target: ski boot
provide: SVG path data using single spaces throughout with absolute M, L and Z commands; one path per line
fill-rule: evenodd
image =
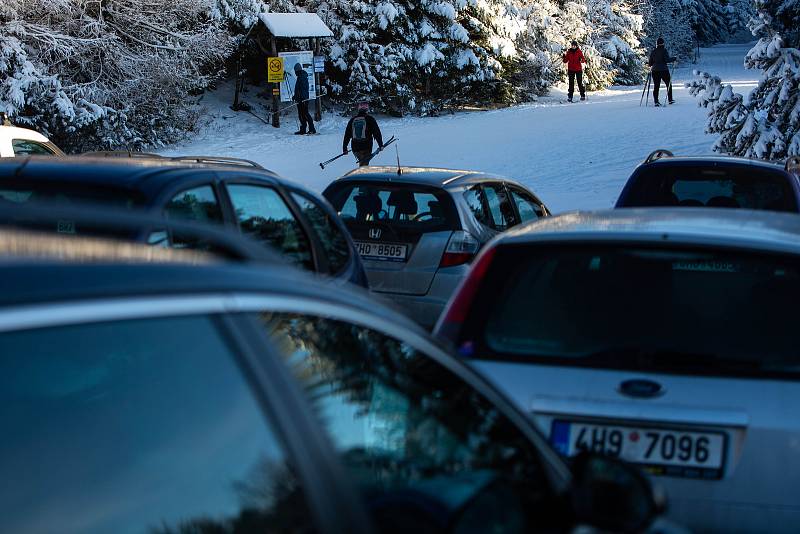
M 585 95 L 581 95 L 580 99 L 581 101 L 585 101 L 586 100 L 586 96 Z

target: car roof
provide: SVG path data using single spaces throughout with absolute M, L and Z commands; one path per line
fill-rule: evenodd
M 762 160 L 741 157 L 717 155 L 705 156 L 667 156 L 656 159 L 650 162 L 641 163 L 640 168 L 653 168 L 676 165 L 679 166 L 707 166 L 714 167 L 737 166 L 755 167 L 770 171 L 777 171 L 786 174 L 784 167 L 779 164 Z
M 541 219 L 528 225 L 507 232 L 496 239 L 496 243 L 572 242 L 592 243 L 609 242 L 635 242 L 649 244 L 679 244 L 730 247 L 754 250 L 784 252 L 800 254 L 800 216 L 794 214 L 740 209 L 698 208 L 683 207 L 679 208 L 624 208 L 591 212 L 573 212 Z
M 400 175 L 397 166 L 367 166 L 357 168 L 334 181 L 334 184 L 351 181 L 367 181 L 415 184 L 436 187 L 455 187 L 483 181 L 504 181 L 518 185 L 516 182 L 505 177 L 479 171 L 428 167 L 402 166 Z
M 66 263 L 58 260 L 21 258 L 2 256 L 0 260 L 0 273 L 6 289 L 0 293 L 0 308 L 60 302 L 105 300 L 109 299 L 153 297 L 171 297 L 197 295 L 239 295 L 258 294 L 266 296 L 284 296 L 294 301 L 304 298 L 326 303 L 337 308 L 351 309 L 382 318 L 396 324 L 423 334 L 421 327 L 400 313 L 375 301 L 366 291 L 356 287 L 333 286 L 314 276 L 289 266 L 265 265 L 249 266 L 240 264 L 209 262 L 190 265 L 181 263 L 124 263 L 116 261 L 85 263 Z
M 270 170 L 218 164 L 189 162 L 155 158 L 120 158 L 69 156 L 61 158 L 54 158 L 46 156 L 29 156 L 21 158 L 6 158 L 0 161 L 0 178 L 40 179 L 54 182 L 77 183 L 108 187 L 109 186 L 145 192 L 154 192 L 173 182 L 193 174 L 199 169 L 211 169 L 216 172 L 233 171 L 251 176 L 255 173 L 269 179 L 284 180 Z
M 24 139 L 44 143 L 49 142 L 48 138 L 40 133 L 34 130 L 14 126 L 4 125 L 0 125 L 0 138 L 13 139 Z

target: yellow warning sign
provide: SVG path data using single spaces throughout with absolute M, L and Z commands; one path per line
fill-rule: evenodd
M 269 57 L 267 62 L 268 72 L 268 82 L 273 83 L 279 83 L 283 81 L 284 75 L 284 57 Z

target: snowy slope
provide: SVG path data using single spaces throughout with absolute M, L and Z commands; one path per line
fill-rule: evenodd
M 734 85 L 736 91 L 746 95 L 756 84 L 757 73 L 745 70 L 741 63 L 751 44 L 734 44 L 702 49 L 700 63 L 676 69 L 673 82 L 676 105 L 660 108 L 639 106 L 642 88 L 621 87 L 588 94 L 589 101 L 570 104 L 565 103 L 565 89 L 558 89 L 538 103 L 493 111 L 460 113 L 436 118 L 399 118 L 377 117 L 385 138 L 396 135 L 401 164 L 459 168 L 489 171 L 512 177 L 531 187 L 554 212 L 611 207 L 632 169 L 651 151 L 657 148 L 667 148 L 678 154 L 709 154 L 714 138 L 704 133 L 705 113 L 682 86 L 691 78 L 693 69 L 705 70 Z M 349 154 L 321 170 L 318 163 L 340 153 L 343 130 L 348 118 L 327 114 L 317 126 L 320 136 L 293 136 L 297 126 L 294 114 L 282 118 L 282 127 L 277 130 L 246 113 L 234 113 L 228 107 L 232 99 L 228 86 L 202 99 L 210 119 L 197 136 L 188 142 L 161 150 L 164 155 L 188 154 L 221 155 L 251 159 L 282 175 L 320 191 L 331 181 L 354 167 L 354 159 Z M 392 148 L 372 161 L 377 164 L 394 164 L 396 156 Z M 244 96 L 253 104 L 259 99 L 249 94 Z M 662 85 L 661 101 L 667 99 Z

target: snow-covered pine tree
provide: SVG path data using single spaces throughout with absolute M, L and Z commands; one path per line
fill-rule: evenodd
M 553 0 L 520 0 L 518 5 L 521 18 L 525 21 L 524 31 L 517 37 L 517 46 L 519 50 L 519 67 L 512 79 L 512 83 L 529 99 L 545 94 L 550 86 L 561 79 L 563 72 L 562 60 L 563 40 L 559 23 L 559 9 Z
M 681 0 L 684 10 L 688 13 L 694 32 L 696 40 L 703 46 L 709 46 L 723 41 L 730 36 L 730 27 L 729 23 L 728 12 L 719 0 Z
M 204 88 L 219 74 L 218 66 L 230 50 L 230 40 L 221 23 L 210 16 L 210 0 L 131 0 L 111 3 L 77 2 L 70 0 L 4 0 L 0 5 L 0 107 L 18 123 L 43 131 L 67 149 L 80 150 L 92 148 L 141 147 L 176 139 L 195 124 L 187 96 Z
M 611 63 L 610 67 L 613 73 L 613 83 L 623 85 L 636 85 L 642 82 L 645 74 L 645 62 L 644 51 L 641 46 L 640 40 L 643 30 L 643 16 L 634 13 L 634 9 L 629 0 L 586 0 L 589 22 L 595 30 L 592 37 L 593 45 L 603 57 L 607 58 Z
M 488 92 L 497 96 L 498 75 L 504 68 L 497 58 L 508 53 L 513 56 L 513 39 L 497 31 L 498 21 L 494 18 L 503 6 L 499 0 L 470 3 L 464 0 L 313 0 L 306 6 L 321 15 L 337 36 L 329 51 L 334 68 L 335 91 L 346 101 L 369 100 L 380 108 L 401 112 L 412 111 L 422 114 L 438 113 L 442 108 L 469 102 L 485 104 Z
M 644 19 L 644 35 L 642 39 L 642 44 L 648 54 L 656 45 L 657 38 L 662 37 L 665 41 L 665 45 L 672 56 L 676 57 L 680 60 L 686 60 L 693 57 L 694 45 L 694 32 L 689 11 L 685 9 L 680 0 L 647 0 L 638 7 Z

